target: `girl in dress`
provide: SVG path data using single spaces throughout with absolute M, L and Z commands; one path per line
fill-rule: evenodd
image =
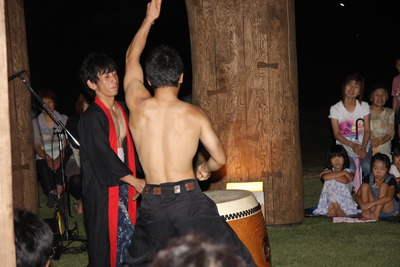
M 317 209 L 313 211 L 314 214 L 319 215 L 325 215 L 331 217 L 351 215 L 356 214 L 357 211 L 356 204 L 352 197 L 353 182 L 354 172 L 350 169 L 348 169 L 349 165 L 349 159 L 345 149 L 342 145 L 332 145 L 328 151 L 327 164 L 328 168 L 319 175 L 324 184 L 320 197 Z

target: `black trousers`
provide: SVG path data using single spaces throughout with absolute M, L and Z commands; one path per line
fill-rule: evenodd
M 197 182 L 197 179 L 189 179 L 174 183 L 167 183 L 159 185 L 146 185 L 145 189 L 142 194 L 142 199 L 140 213 L 135 228 L 131 245 L 127 254 L 125 262 L 122 266 L 148 266 L 151 262 L 154 255 L 160 250 L 166 247 L 169 240 L 174 237 L 179 237 L 191 232 L 196 232 L 211 238 L 218 242 L 225 243 L 237 248 L 239 254 L 242 256 L 249 266 L 256 266 L 250 253 L 231 228 L 219 214 L 215 203 L 202 192 Z M 187 192 L 187 183 L 195 184 L 194 188 Z
M 82 176 L 79 174 L 75 175 L 72 175 L 68 180 L 68 185 L 69 189 L 68 189 L 70 193 L 75 199 L 80 200 L 82 197 Z
M 48 195 L 50 191 L 55 190 L 56 190 L 56 185 L 63 185 L 63 182 L 61 168 L 60 166 L 55 172 L 48 167 L 46 160 L 42 159 L 40 159 L 36 161 L 36 166 L 37 170 L 39 173 L 43 191 L 46 196 Z

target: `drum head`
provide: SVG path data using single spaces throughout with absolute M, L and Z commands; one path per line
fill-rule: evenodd
M 242 190 L 216 190 L 212 191 L 205 191 L 204 193 L 213 200 L 216 204 L 220 203 L 233 201 L 236 200 L 245 198 L 252 194 L 250 191 Z
M 249 191 L 243 190 L 217 190 L 213 191 L 209 191 L 203 192 L 216 203 L 218 210 L 219 214 L 224 217 L 228 215 L 239 213 L 240 214 L 248 214 L 260 209 L 258 208 L 259 204 L 256 199 L 253 193 Z

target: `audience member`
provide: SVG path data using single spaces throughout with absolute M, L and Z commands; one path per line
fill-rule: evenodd
M 350 159 L 350 169 L 355 170 L 354 186 L 356 191 L 357 191 L 361 183 L 362 176 L 360 172 L 360 168 L 361 166 L 363 175 L 368 175 L 370 171 L 369 165 L 372 154 L 369 143 L 370 135 L 370 109 L 368 103 L 363 101 L 364 79 L 362 75 L 358 74 L 347 75 L 342 88 L 342 100 L 330 107 L 330 118 L 334 136 L 337 144 L 343 145 Z
M 389 95 L 387 89 L 382 85 L 377 85 L 373 87 L 370 95 L 370 99 L 372 104 L 370 106 L 371 116 L 370 120 L 371 130 L 370 146 L 371 145 L 373 152 L 372 156 L 379 152 L 385 154 L 391 158 L 391 140 L 393 139 L 395 130 L 394 129 L 394 113 L 392 109 L 385 107 L 385 105 Z
M 393 158 L 393 162 L 391 165 L 390 171 L 388 172 L 394 176 L 397 183 L 398 187 L 397 197 L 400 198 L 400 144 L 397 144 L 394 148 L 392 154 Z
M 397 183 L 394 177 L 389 173 L 390 165 L 390 160 L 388 156 L 382 153 L 378 153 L 371 158 L 371 172 L 368 176 L 364 177 L 363 182 L 356 195 L 356 200 L 362 211 L 362 216 L 366 219 L 376 220 L 379 218 L 396 215 L 399 213 L 400 209 L 399 199 L 396 194 L 398 190 Z
M 46 224 L 43 220 L 33 213 L 27 210 L 15 209 L 14 212 L 14 230 L 16 254 L 16 267 L 46 267 L 50 266 L 50 259 L 53 254 L 53 234 L 48 224 Z
M 247 265 L 234 248 L 225 244 L 218 243 L 210 239 L 207 240 L 204 236 L 194 233 L 190 233 L 182 237 L 173 239 L 172 239 L 166 248 L 158 252 L 153 261 L 150 267 L 230 267 L 246 267 Z
M 68 190 L 71 195 L 78 201 L 75 206 L 77 214 L 83 214 L 82 187 L 81 164 L 80 160 L 79 147 L 69 136 L 69 147 L 72 151 L 72 154 L 68 160 L 66 164 L 65 170 L 65 174 L 67 178 L 68 184 Z M 84 94 L 81 93 L 78 98 L 75 105 L 75 115 L 68 118 L 66 125 L 67 129 L 74 138 L 79 142 L 79 139 L 77 127 L 79 120 L 81 116 L 85 111 L 89 105 L 89 104 Z
M 42 111 L 37 118 L 33 119 L 34 145 L 34 149 L 36 153 L 36 165 L 40 178 L 44 194 L 48 197 L 47 205 L 51 208 L 63 201 L 57 201 L 60 199 L 64 186 L 61 165 L 60 149 L 61 149 L 64 154 L 67 143 L 63 134 L 61 136 L 62 147 L 60 148 L 58 136 L 57 132 L 62 132 L 60 128 L 46 109 L 42 108 Z M 59 120 L 65 125 L 68 118 L 67 116 L 61 114 L 55 110 L 56 104 L 56 97 L 53 91 L 49 90 L 43 90 L 38 93 L 38 95 Z
M 312 213 L 316 214 L 325 215 L 330 217 L 351 215 L 357 213 L 356 204 L 352 196 L 353 183 L 352 183 L 354 176 L 354 170 L 348 169 L 349 165 L 349 159 L 346 150 L 340 145 L 332 145 L 328 151 L 327 160 L 327 168 L 320 175 L 321 179 L 324 183 L 324 185 L 320 197 L 317 209 Z
M 398 136 L 399 138 L 400 137 L 400 112 L 399 114 L 400 106 L 400 57 L 395 58 L 395 67 L 398 73 L 393 79 L 392 84 L 392 89 L 391 94 L 393 98 L 392 103 L 392 108 L 395 113 L 395 125 L 397 126 L 397 130 Z

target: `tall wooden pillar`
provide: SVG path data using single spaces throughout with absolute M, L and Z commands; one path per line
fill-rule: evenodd
M 186 0 L 191 42 L 193 81 L 193 101 L 204 109 L 209 116 L 226 149 L 228 160 L 220 180 L 211 186 L 211 189 L 224 189 L 227 182 L 264 181 L 264 189 L 266 224 L 271 225 L 290 224 L 303 222 L 303 201 L 302 178 L 298 109 L 297 66 L 296 58 L 294 0 Z
M 38 213 L 38 204 L 37 181 L 33 145 L 32 121 L 31 112 L 31 96 L 25 84 L 18 78 L 8 83 L 9 93 L 9 107 L 11 130 L 11 139 L 12 153 L 9 155 L 12 159 L 12 169 L 13 199 L 14 207 L 26 209 Z M 8 76 L 23 70 L 29 70 L 26 35 L 23 0 L 5 0 L 7 51 Z M 24 77 L 28 78 L 25 73 Z
M 0 146 L 1 150 L 0 155 L 0 233 L 1 241 L 0 250 L 1 266 L 15 266 L 15 248 L 14 241 L 13 220 L 12 197 L 11 156 L 10 158 L 11 150 L 11 137 L 10 128 L 8 88 L 7 75 L 7 52 L 6 31 L 5 8 L 4 0 L 0 0 L 0 84 L 2 89 L 0 91 L 0 120 L 1 124 L 0 131 Z

